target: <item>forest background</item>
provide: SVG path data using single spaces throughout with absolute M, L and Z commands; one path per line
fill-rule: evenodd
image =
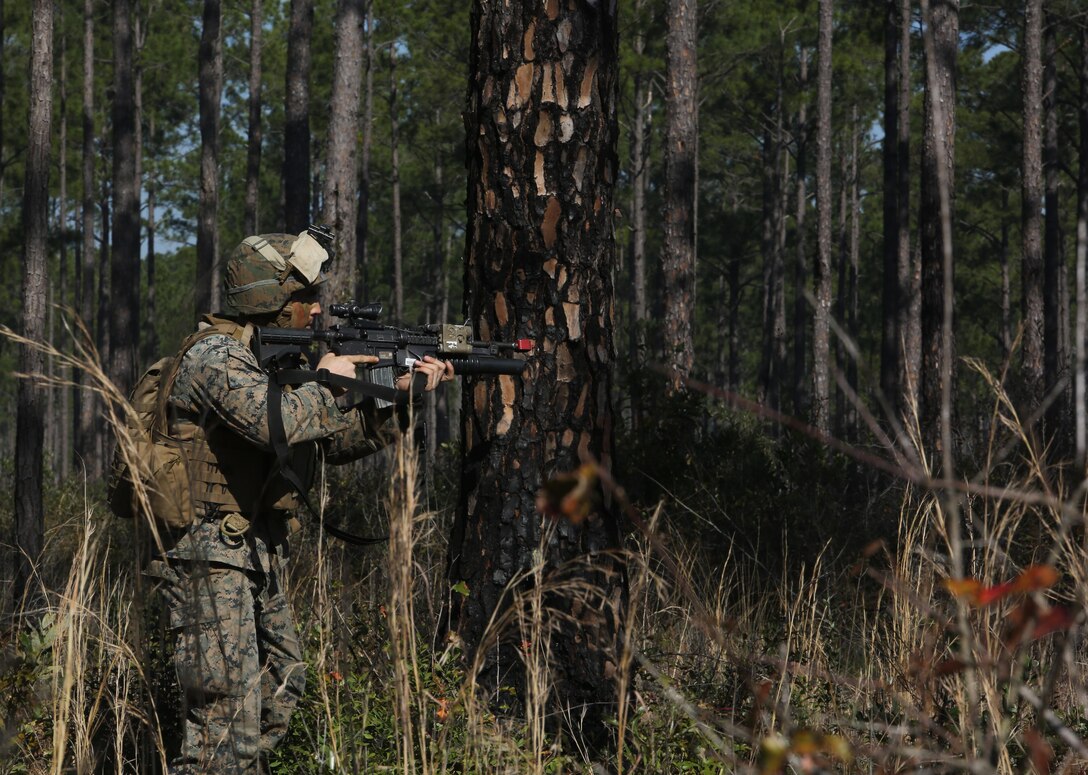
M 888 773 L 921 766 L 1007 772 L 1082 767 L 1085 745 L 1083 500 L 1088 309 L 1088 13 L 1072 0 L 883 2 L 630 0 L 620 3 L 514 3 L 561 38 L 597 18 L 615 18 L 594 65 L 614 74 L 614 99 L 600 100 L 614 179 L 598 179 L 613 215 L 596 270 L 606 293 L 564 302 L 611 321 L 599 344 L 610 425 L 589 444 L 613 466 L 594 473 L 544 460 L 528 498 L 592 482 L 605 493 L 585 508 L 609 511 L 623 532 L 625 638 L 615 703 L 601 719 L 614 741 L 602 749 L 553 713 L 565 695 L 553 651 L 532 644 L 566 637 L 541 618 L 547 563 L 527 549 L 512 571 L 536 580 L 515 623 L 522 667 L 510 717 L 476 701 L 478 669 L 433 640 L 451 596 L 465 595 L 445 568 L 448 537 L 465 508 L 464 429 L 495 422 L 467 390 L 430 403 L 416 501 L 407 507 L 389 488 L 415 476 L 415 456 L 398 453 L 341 475 L 327 509 L 375 532 L 408 514 L 405 542 L 355 557 L 314 537 L 298 561 L 311 687 L 277 772 L 361 771 L 380 762 L 411 770 L 565 770 L 596 761 L 622 771 L 811 771 L 824 765 Z M 227 4 L 175 0 L 53 3 L 47 176 L 35 171 L 33 17 L 42 4 L 0 2 L 0 324 L 56 348 L 30 368 L 14 334 L 0 341 L 0 438 L 4 492 L 18 493 L 19 372 L 34 373 L 43 387 L 44 523 L 32 556 L 4 551 L 3 771 L 153 771 L 173 705 L 156 645 L 144 652 L 138 634 L 157 626 L 141 601 L 125 532 L 102 506 L 111 443 L 107 403 L 65 359 L 85 332 L 121 395 L 154 359 L 173 352 L 201 313 L 218 305 L 218 263 L 244 236 L 324 222 L 339 227 L 337 268 L 328 298 L 383 302 L 391 322 L 497 321 L 479 306 L 473 121 L 467 98 L 482 39 L 469 34 L 490 4 L 329 0 Z M 8 498 L 2 532 L 25 550 L 19 510 Z M 524 539 L 530 550 L 564 544 L 544 522 Z M 359 48 L 351 53 L 339 35 L 349 9 L 358 21 Z M 343 59 L 356 64 L 356 89 L 337 81 Z M 555 379 L 557 365 L 543 358 L 539 380 Z M 545 317 L 551 300 L 521 301 Z M 37 216 L 29 180 L 43 185 Z M 36 265 L 31 235 L 44 236 Z M 19 286 L 39 266 L 38 285 Z

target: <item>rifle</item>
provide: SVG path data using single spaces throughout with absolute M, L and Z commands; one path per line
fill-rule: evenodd
M 409 369 L 427 355 L 453 363 L 455 373 L 461 375 L 521 375 L 527 362 L 510 356 L 514 353 L 530 352 L 534 344 L 531 339 L 519 339 L 513 342 L 486 342 L 475 339 L 470 325 L 430 324 L 419 327 L 396 327 L 380 323 L 382 305 L 374 303 L 362 305 L 350 302 L 330 304 L 329 313 L 343 321 L 325 329 L 289 329 L 257 327 L 253 339 L 256 356 L 263 369 L 271 371 L 293 361 L 296 366 L 302 358 L 313 364 L 311 352 L 314 343 L 325 342 L 336 355 L 368 355 L 378 357 L 378 362 L 362 367 L 371 372 L 380 370 Z M 391 386 L 391 379 L 373 380 Z

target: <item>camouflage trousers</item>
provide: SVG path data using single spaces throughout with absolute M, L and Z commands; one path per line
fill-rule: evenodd
M 257 775 L 262 761 L 287 733 L 288 721 L 304 690 L 305 668 L 289 603 L 279 586 L 278 569 L 266 574 L 203 563 L 176 563 L 160 573 L 175 638 L 174 662 L 183 697 L 185 717 L 180 755 L 171 766 L 172 775 L 211 773 L 218 775 Z

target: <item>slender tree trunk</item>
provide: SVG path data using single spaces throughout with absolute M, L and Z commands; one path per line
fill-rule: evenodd
M 1065 326 L 1063 269 L 1065 261 L 1064 243 L 1060 215 L 1060 186 L 1061 162 L 1059 142 L 1059 127 L 1056 29 L 1054 18 L 1046 13 L 1043 24 L 1044 58 L 1042 99 L 1043 115 L 1043 167 L 1045 191 L 1044 295 L 1043 300 L 1044 324 L 1044 392 L 1049 394 L 1064 376 L 1066 359 L 1062 340 Z M 1069 435 L 1062 430 L 1069 426 L 1062 420 L 1066 414 L 1064 390 L 1047 413 L 1046 436 L 1060 443 L 1058 451 L 1068 451 Z
M 506 5 L 479 0 L 473 4 L 470 96 L 466 117 L 469 173 L 465 274 L 466 314 L 481 334 L 497 339 L 526 336 L 537 341 L 525 378 L 465 379 L 462 500 L 450 543 L 450 582 L 466 584 L 469 595 L 453 594 L 452 624 L 473 654 L 494 611 L 513 604 L 507 584 L 533 565 L 543 526 L 536 504 L 541 485 L 559 473 L 573 471 L 591 457 L 609 469 L 612 457 L 611 373 L 614 349 L 612 321 L 616 155 L 617 30 L 607 5 L 517 2 Z M 619 546 L 616 516 L 603 505 L 587 520 L 561 518 L 544 552 L 545 574 L 552 582 L 575 581 L 590 599 L 574 608 L 558 595 L 553 602 L 564 616 L 550 636 L 554 718 L 591 746 L 609 735 L 603 720 L 613 712 L 616 691 L 608 675 L 608 663 L 619 664 L 613 650 L 625 594 L 623 571 L 609 551 Z M 522 637 L 513 632 L 488 651 L 479 686 L 525 685 L 507 672 L 520 670 L 516 651 Z M 556 29 L 570 29 L 570 36 L 557 40 Z M 585 565 L 568 563 L 577 556 L 591 560 Z
M 58 200 L 59 274 L 58 302 L 62 310 L 67 309 L 72 303 L 70 298 L 68 262 L 68 243 L 70 233 L 68 219 L 67 136 L 67 77 L 68 73 L 66 35 L 61 35 L 61 72 L 58 91 L 59 97 L 59 196 Z M 55 474 L 58 480 L 68 479 L 72 454 L 70 432 L 71 428 L 70 415 L 73 390 L 63 385 L 54 391 L 59 393 L 59 401 L 56 408 L 59 416 L 53 426 L 55 434 L 54 459 Z M 60 364 L 58 376 L 63 383 L 70 382 L 72 375 L 69 367 Z M 54 328 L 53 345 L 66 352 L 71 351 L 66 335 L 63 342 L 58 342 Z M 64 319 L 68 316 L 62 312 L 60 318 Z
M 899 329 L 900 309 L 906 291 L 900 284 L 899 263 L 899 147 L 899 27 L 900 17 L 899 0 L 885 0 L 884 35 L 884 134 L 882 151 L 883 167 L 883 248 L 882 283 L 882 325 L 880 379 L 881 391 L 888 402 L 895 408 L 901 393 L 900 377 L 902 371 L 900 342 L 902 334 Z
M 899 77 L 897 163 L 898 246 L 897 261 L 898 283 L 901 293 L 897 314 L 897 346 L 899 350 L 901 391 L 896 397 L 901 417 L 906 419 L 908 414 L 917 411 L 921 363 L 920 280 L 920 268 L 917 261 L 912 262 L 911 233 L 911 155 L 910 107 L 912 94 L 910 53 L 912 17 L 911 0 L 901 0 L 900 13 Z
M 356 226 L 356 259 L 357 271 L 354 297 L 366 301 L 368 292 L 367 275 L 369 256 L 369 203 L 370 181 L 370 157 L 373 122 L 373 72 L 374 68 L 373 13 L 373 2 L 368 0 L 366 7 L 365 48 L 365 83 L 363 101 L 362 129 L 358 210 Z
M 153 362 L 159 349 L 158 338 L 156 332 L 156 252 L 155 244 L 156 230 L 156 213 L 155 208 L 156 182 L 154 174 L 147 179 L 147 244 L 145 261 L 147 278 L 146 311 L 144 326 L 145 332 L 143 347 L 145 365 Z M 155 143 L 155 122 L 153 114 L 149 119 L 148 134 L 151 144 Z
M 956 59 L 958 48 L 958 0 L 944 0 L 934 4 L 929 20 L 927 35 L 931 35 L 932 45 L 927 51 L 926 111 L 923 150 L 920 226 L 922 297 L 921 301 L 922 353 L 920 385 L 922 438 L 932 461 L 937 462 L 950 455 L 951 399 L 954 383 L 954 342 L 951 322 L 952 312 L 948 297 L 952 292 L 953 273 L 951 235 L 946 233 L 941 211 L 947 207 L 948 225 L 954 222 L 954 176 L 956 109 Z
M 834 270 L 837 276 L 836 290 L 833 308 L 833 319 L 841 332 L 846 332 L 849 262 L 849 159 L 845 140 L 841 144 L 839 158 L 839 218 Z M 846 415 L 847 409 L 845 392 L 831 387 L 835 410 L 833 427 L 836 435 L 845 438 L 847 425 Z M 840 333 L 833 336 L 834 366 L 840 374 L 844 374 L 847 367 L 848 354 Z
M 132 6 L 130 0 L 113 0 L 114 91 L 112 106 L 113 141 L 112 164 L 112 223 L 113 245 L 111 267 L 111 293 L 113 301 L 110 312 L 110 377 L 126 395 L 135 383 L 139 336 L 139 204 L 137 192 L 133 64 Z
M 1079 79 L 1080 85 L 1078 116 L 1080 134 L 1079 151 L 1076 268 L 1076 315 L 1075 348 L 1076 367 L 1075 378 L 1075 429 L 1076 475 L 1083 476 L 1088 454 L 1088 422 L 1086 418 L 1088 403 L 1088 17 L 1080 20 L 1080 38 L 1081 54 Z
M 1022 374 L 1028 405 L 1033 408 L 1039 405 L 1045 392 L 1044 373 L 1044 336 L 1045 332 L 1044 297 L 1044 276 L 1042 230 L 1043 185 L 1042 168 L 1042 70 L 1042 0 L 1026 0 L 1022 74 L 1023 110 L 1022 225 L 1022 315 L 1023 319 Z
M 3 162 L 5 151 L 5 134 L 4 111 L 0 109 L 0 209 L 3 209 L 5 192 L 4 183 L 5 176 Z M 6 28 L 5 23 L 5 0 L 0 0 L 0 62 L 6 62 L 5 55 Z M 0 105 L 5 105 L 6 85 L 4 68 L 0 66 Z
M 310 95 L 311 45 L 313 19 L 313 0 L 291 0 L 285 94 L 284 163 L 282 179 L 285 206 L 284 221 L 286 232 L 294 234 L 306 229 L 310 219 L 310 177 L 311 173 L 309 111 Z
M 327 300 L 343 299 L 352 295 L 355 284 L 356 229 L 358 182 L 356 147 L 359 119 L 359 108 L 363 58 L 363 30 L 365 15 L 363 0 L 339 0 L 336 29 L 336 61 L 333 77 L 327 151 L 325 185 L 323 195 L 323 221 L 336 232 L 336 255 L 341 258 L 334 263 L 332 281 L 322 290 Z
M 33 0 L 30 76 L 30 110 L 23 201 L 24 251 L 22 335 L 32 341 L 42 341 L 45 333 L 45 320 L 49 159 L 51 134 L 53 73 L 53 0 Z M 13 599 L 17 606 L 25 602 L 29 610 L 36 608 L 40 593 L 33 579 L 43 546 L 44 516 L 42 495 L 44 430 L 43 425 L 45 393 L 35 379 L 21 379 L 18 388 L 14 502 L 15 516 L 15 549 Z M 25 346 L 20 350 L 19 367 L 23 374 L 42 374 L 44 363 L 42 352 Z
M 201 156 L 201 170 L 197 241 L 197 267 L 198 287 L 196 297 L 196 315 L 220 310 L 218 205 L 219 193 L 218 179 L 220 104 L 223 81 L 223 71 L 221 31 L 221 0 L 204 0 L 199 69 Z
M 95 275 L 95 251 L 94 228 L 95 219 L 94 174 L 96 156 L 95 148 L 94 97 L 94 55 L 93 0 L 84 0 L 83 19 L 82 142 L 82 214 L 81 283 L 79 293 L 79 312 L 89 337 L 87 344 L 94 344 L 95 338 L 94 301 Z M 94 421 L 96 398 L 90 390 L 81 390 L 77 394 L 79 421 L 76 449 L 88 471 L 94 467 L 97 426 Z M 87 382 L 87 375 L 82 370 L 78 378 L 83 385 Z
M 248 83 L 248 121 L 246 177 L 243 228 L 247 236 L 259 233 L 259 190 L 261 157 L 263 136 L 261 116 L 262 104 L 262 60 L 263 13 L 262 0 L 252 0 L 250 18 L 250 53 Z
M 109 320 L 111 290 L 111 216 L 109 178 L 103 169 L 101 173 L 99 206 L 102 237 L 99 247 L 98 281 L 97 294 L 98 299 L 97 318 L 97 345 L 104 368 L 111 362 L 111 328 Z M 98 447 L 95 460 L 95 470 L 99 474 L 103 471 L 106 433 L 99 422 L 95 439 Z
M 852 341 L 857 344 L 860 336 L 859 323 L 860 221 L 859 142 L 860 129 L 857 104 L 852 107 L 851 126 L 851 145 L 849 174 L 850 206 L 849 213 L 850 221 L 849 248 L 848 252 L 849 264 L 847 297 L 847 312 L 845 322 L 846 329 Z M 847 408 L 847 438 L 851 441 L 857 441 L 859 437 L 859 415 L 856 403 L 850 401 Z M 854 394 L 858 395 L 859 383 L 858 373 L 859 369 L 857 356 L 848 355 L 846 370 L 847 381 Z
M 648 128 L 653 91 L 650 77 L 639 65 L 633 74 L 634 113 L 630 139 L 630 171 L 632 190 L 630 247 L 632 282 L 632 333 L 630 341 L 632 363 L 637 369 L 646 356 L 646 329 L 648 318 L 646 276 L 646 218 L 647 214 L 646 195 L 649 177 L 647 143 Z M 641 62 L 646 42 L 642 27 L 634 29 L 632 45 L 637 61 Z M 641 391 L 635 390 L 631 396 L 633 426 L 637 428 L 641 418 Z M 642 20 L 645 0 L 637 0 L 634 11 L 636 19 Z
M 762 347 L 757 398 L 776 410 L 780 404 L 780 380 L 778 357 L 781 333 L 777 326 L 782 311 L 778 307 L 783 271 L 778 237 L 782 218 L 780 189 L 783 185 L 780 168 L 782 137 L 781 125 L 782 95 L 780 79 L 777 101 L 769 107 L 769 113 L 778 117 L 776 125 L 765 122 L 763 131 L 761 188 L 762 192 L 761 238 L 760 245 L 763 264 L 762 282 Z
M 809 307 L 806 295 L 808 288 L 808 265 L 806 223 L 808 204 L 807 183 L 808 155 L 808 120 L 807 116 L 808 62 L 808 50 L 802 46 L 800 52 L 800 78 L 799 89 L 802 96 L 798 110 L 795 133 L 797 140 L 797 182 L 795 228 L 795 256 L 794 267 L 793 360 L 794 364 L 792 396 L 794 413 L 799 417 L 807 414 L 808 361 L 807 342 Z
M 390 120 L 392 211 L 393 243 L 394 317 L 399 322 L 404 323 L 404 299 L 402 243 L 402 217 L 400 193 L 399 137 L 398 96 L 396 66 L 397 58 L 395 46 L 390 46 L 390 93 L 389 100 Z
M 818 74 L 817 79 L 817 160 L 816 183 L 817 215 L 817 258 L 814 268 L 815 303 L 813 345 L 813 390 L 812 423 L 820 432 L 828 433 L 830 429 L 830 315 L 832 287 L 831 264 L 831 238 L 832 216 L 831 185 L 831 130 L 832 44 L 833 0 L 819 0 Z
M 670 390 L 681 390 L 682 379 L 689 375 L 694 364 L 693 330 L 694 326 L 696 246 L 695 237 L 697 111 L 697 0 L 670 0 L 667 39 L 667 62 L 664 245 L 663 266 L 665 307 L 664 322 L 666 364 L 673 375 Z
M 1002 349 L 1002 363 L 1008 363 L 1012 356 L 1013 337 L 1012 328 L 1011 285 L 1009 253 L 1010 243 L 1010 224 L 1009 219 L 1005 214 L 1009 209 L 1009 193 L 1006 187 L 1002 192 L 1001 200 L 1002 214 L 999 247 L 999 260 L 1001 267 L 1001 324 L 1000 341 Z

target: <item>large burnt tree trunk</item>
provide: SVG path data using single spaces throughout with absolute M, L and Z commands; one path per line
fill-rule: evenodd
M 697 17 L 696 0 L 670 0 L 667 38 L 666 119 L 664 244 L 663 267 L 665 311 L 664 316 L 664 334 L 665 362 L 672 375 L 671 390 L 679 390 L 682 379 L 689 375 L 694 364 L 693 334 L 694 330 L 696 242 L 697 90 Z
M 135 382 L 138 360 L 140 291 L 139 222 L 139 205 L 136 164 L 132 8 L 129 0 L 115 0 L 113 7 L 114 91 L 112 109 L 113 152 L 112 159 L 112 224 L 113 246 L 111 268 L 112 307 L 110 313 L 110 377 L 126 395 Z
M 22 335 L 34 342 L 44 341 L 46 315 L 48 186 L 53 77 L 53 0 L 35 0 L 33 5 L 30 74 L 30 108 L 23 205 L 25 259 L 22 286 Z M 13 598 L 17 605 L 25 600 L 33 608 L 38 595 L 32 586 L 36 562 L 43 548 L 44 512 L 42 500 L 45 392 L 33 379 L 21 379 L 18 386 L 15 464 L 15 567 Z M 23 375 L 43 373 L 44 359 L 40 350 L 24 346 L 20 351 L 19 366 Z
M 613 440 L 613 418 L 610 400 L 613 355 L 614 188 L 616 173 L 617 32 L 613 5 L 519 2 L 500 4 L 478 0 L 473 5 L 469 105 L 466 112 L 468 171 L 468 210 L 464 310 L 481 337 L 502 340 L 528 336 L 536 343 L 523 377 L 466 378 L 464 388 L 462 495 L 450 545 L 449 581 L 468 592 L 454 595 L 449 626 L 463 638 L 468 654 L 482 657 L 481 686 L 494 691 L 502 684 L 524 690 L 516 650 L 523 636 L 506 630 L 493 642 L 485 630 L 493 613 L 512 604 L 510 584 L 531 566 L 548 519 L 537 511 L 537 496 L 543 483 L 591 458 L 610 468 Z M 617 520 L 608 507 L 596 506 L 584 520 L 561 520 L 544 552 L 546 585 L 577 577 L 585 590 L 584 606 L 562 594 L 549 602 L 570 616 L 550 638 L 552 699 L 562 710 L 550 717 L 579 725 L 587 738 L 607 734 L 603 721 L 614 707 L 615 689 L 609 676 L 617 662 L 614 627 L 624 595 L 624 575 L 611 551 L 619 547 Z
M 196 297 L 196 315 L 218 310 L 220 290 L 218 282 L 219 248 L 219 235 L 217 218 L 219 193 L 218 176 L 220 105 L 223 80 L 223 68 L 221 34 L 221 0 L 204 0 L 202 34 L 199 53 L 199 86 L 201 153 L 200 193 L 197 238 L 197 267 L 198 287 Z
M 323 291 L 329 301 L 351 297 L 355 282 L 356 229 L 358 177 L 356 153 L 356 142 L 359 120 L 359 105 L 362 74 L 364 6 L 362 0 L 339 0 L 336 29 L 336 55 L 331 97 L 325 184 L 323 195 L 323 221 L 336 233 L 336 254 L 339 258 L 334 263 L 332 281 Z
M 1029 0 L 1026 5 L 1022 60 L 1023 124 L 1022 195 L 1022 313 L 1023 317 L 1022 374 L 1027 402 L 1031 409 L 1040 405 L 1044 392 L 1044 276 L 1042 230 L 1043 184 L 1042 161 L 1043 66 L 1042 59 L 1042 0 Z

